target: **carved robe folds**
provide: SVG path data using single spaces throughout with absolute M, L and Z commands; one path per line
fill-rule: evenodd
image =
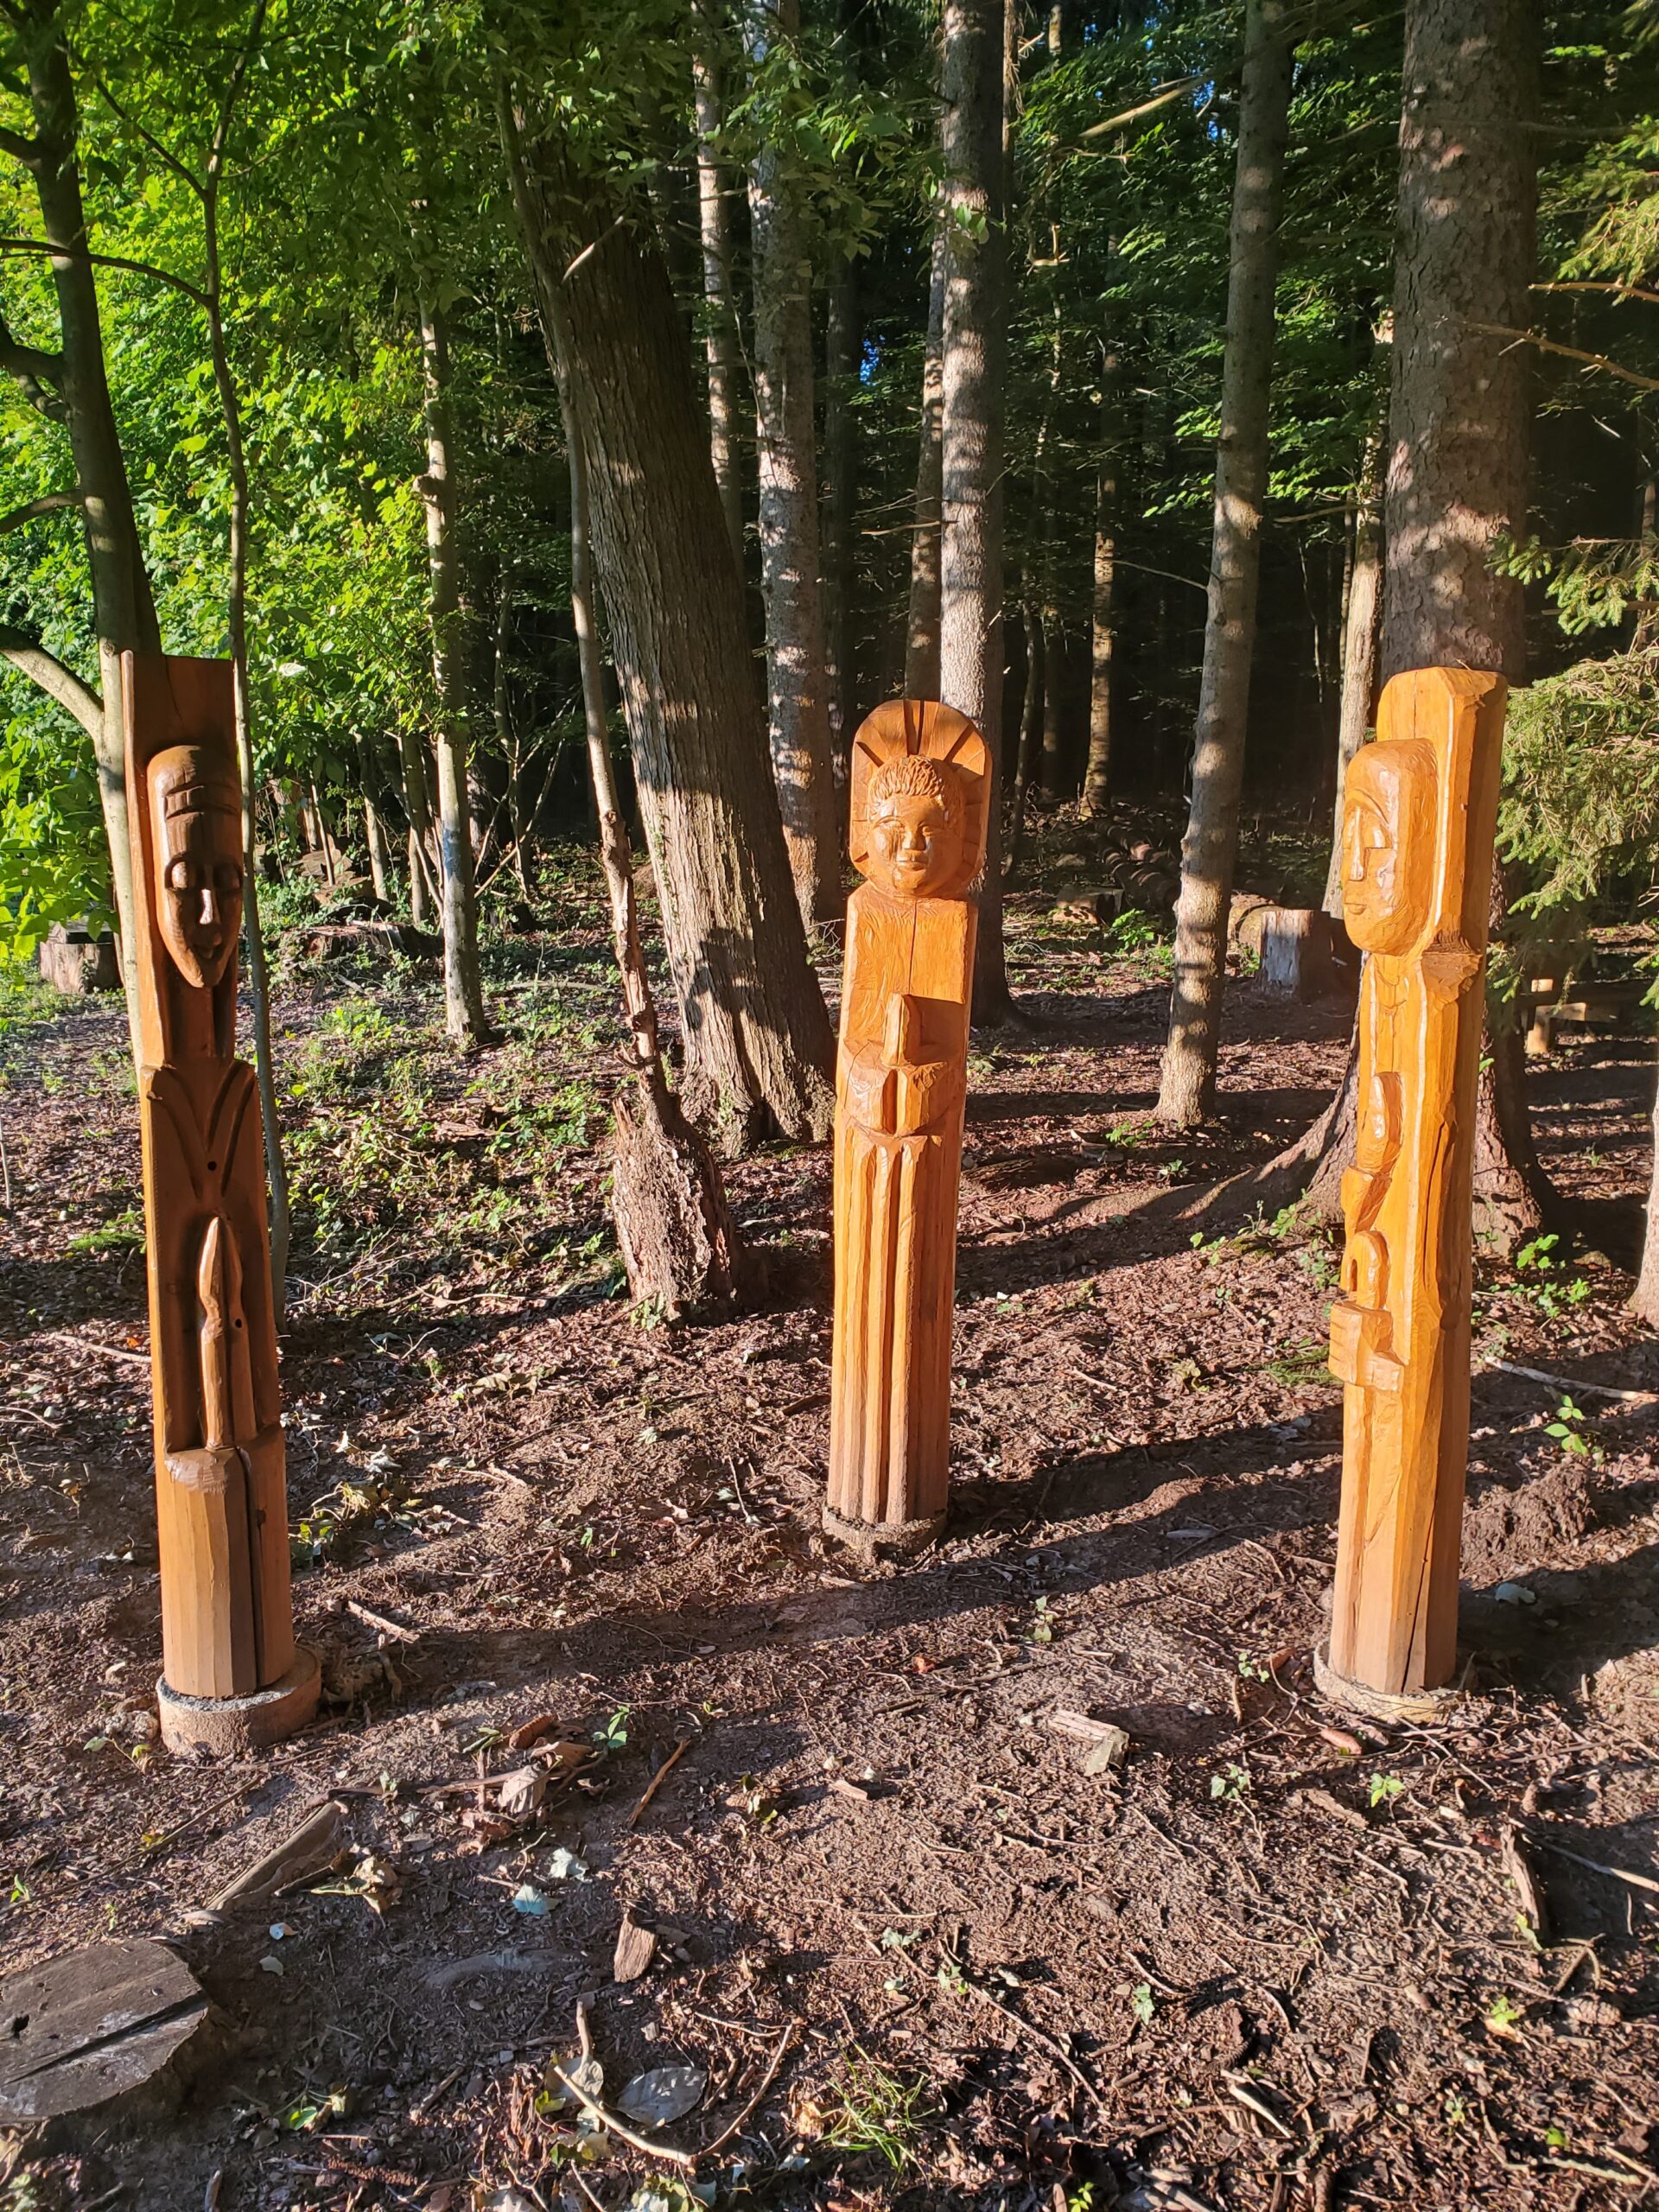
M 1331 1368 L 1344 1384 L 1343 1486 L 1326 1687 L 1357 1701 L 1421 1698 L 1450 1683 L 1455 1668 L 1459 1549 L 1468 1434 L 1473 1128 L 1505 686 L 1497 675 L 1427 669 L 1395 677 L 1382 695 L 1377 741 L 1355 756 L 1345 786 L 1342 855 L 1345 925 L 1366 958 L 1359 1005 L 1357 1163 L 1343 1179 L 1347 1237 L 1341 1288 L 1331 1317 Z
M 263 1129 L 254 1073 L 234 1057 L 238 943 L 243 895 L 241 810 L 229 664 L 126 656 L 123 668 L 128 739 L 127 792 L 133 842 L 141 1065 L 139 1088 L 147 1233 L 163 1659 L 159 1704 L 167 1741 L 232 1751 L 291 1732 L 315 1709 L 316 1660 L 296 1649 L 292 1632 L 286 1489 L 267 1233 Z
M 856 1547 L 923 1542 L 943 1524 L 948 1493 L 950 1366 L 957 1221 L 976 918 L 964 891 L 982 862 L 987 761 L 982 741 L 964 717 L 933 702 L 900 702 L 877 710 L 859 730 L 853 749 L 852 858 L 868 879 L 849 902 L 839 1062 L 835 1166 L 836 1285 L 828 1527 Z

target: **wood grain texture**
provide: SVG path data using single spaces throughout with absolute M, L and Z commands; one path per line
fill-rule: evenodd
M 242 895 L 240 789 L 236 759 L 230 663 L 124 656 L 128 804 L 134 834 L 137 968 L 141 1052 L 139 1090 L 146 1218 L 164 1669 L 168 1689 L 188 1698 L 238 1698 L 270 1688 L 294 1665 L 286 1490 L 268 1244 L 263 1129 L 253 1071 L 234 1058 L 238 944 Z
M 1357 1164 L 1343 1178 L 1347 1237 L 1340 1296 L 1332 1308 L 1331 1369 L 1344 1382 L 1344 1468 L 1329 1665 L 1333 1675 L 1372 1692 L 1401 1696 L 1445 1687 L 1454 1673 L 1460 1535 L 1468 1436 L 1473 1130 L 1505 684 L 1497 674 L 1429 668 L 1396 676 L 1382 695 L 1377 741 L 1357 753 L 1348 773 L 1343 830 L 1344 901 L 1348 932 L 1367 957 L 1360 998 Z
M 948 1496 L 950 1367 L 956 1235 L 976 914 L 965 893 L 983 863 L 989 775 L 984 741 L 967 718 L 938 703 L 904 700 L 877 709 L 854 739 L 849 852 L 868 881 L 849 900 L 838 1071 L 835 1163 L 836 1277 L 828 1525 L 852 1542 L 924 1541 L 942 1522 Z

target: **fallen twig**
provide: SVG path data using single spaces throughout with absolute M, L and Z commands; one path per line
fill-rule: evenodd
M 354 1617 L 395 1641 L 412 1644 L 421 1641 L 422 1630 L 411 1629 L 396 1622 L 355 1599 L 345 1599 L 345 1609 Z
M 648 1808 L 671 1770 L 690 1746 L 692 1738 L 683 1738 L 677 1740 L 673 1749 L 652 1777 L 644 1792 L 625 1825 L 628 1829 L 632 1829 Z
M 1659 1402 L 1659 1393 L 1606 1386 L 1585 1380 L 1577 1379 L 1498 1359 L 1487 1360 L 1485 1368 L 1559 1389 L 1570 1394 L 1591 1395 L 1624 1402 L 1643 1404 Z
M 152 1363 L 149 1352 L 139 1353 L 107 1344 L 92 1338 L 78 1337 L 68 1333 L 47 1332 L 41 1333 L 41 1341 L 50 1342 L 79 1351 L 92 1351 L 113 1359 L 138 1364 L 148 1370 Z
M 1541 1837 L 1536 1840 L 1550 1852 L 1583 1867 L 1652 1893 L 1659 1894 L 1659 1879 L 1595 1860 L 1573 1851 L 1552 1840 Z
M 607 2131 L 633 2149 L 688 2171 L 695 2169 L 699 2154 L 686 2152 L 654 2141 L 628 2127 L 556 2063 L 550 2069 L 554 2078 L 595 2118 Z
M 767 2093 L 787 2051 L 793 2044 L 797 2031 L 792 2025 L 786 2029 L 772 2054 L 758 2086 L 732 2121 L 696 2154 L 699 2158 L 714 2154 L 735 2136 Z
M 1230 2075 L 1224 2076 L 1228 2090 L 1234 2099 L 1287 2140 L 1294 2140 L 1294 2130 L 1245 2084 L 1236 2077 Z

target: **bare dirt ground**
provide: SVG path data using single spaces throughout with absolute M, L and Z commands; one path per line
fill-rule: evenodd
M 957 1289 L 955 1516 L 947 1542 L 906 1568 L 862 1571 L 818 1536 L 828 1400 L 829 1159 L 784 1147 L 731 1171 L 734 1211 L 772 1266 L 767 1309 L 715 1329 L 643 1329 L 617 1295 L 600 1147 L 614 1030 L 598 905 L 576 878 L 547 931 L 493 956 L 503 1043 L 468 1063 L 444 1052 L 429 976 L 289 973 L 277 1006 L 300 1217 L 283 1362 L 300 1632 L 325 1652 L 333 1700 L 309 1732 L 245 1765 L 189 1765 L 153 1742 L 158 1641 L 136 1117 L 118 1010 L 14 1000 L 0 1047 L 10 1205 L 0 1224 L 0 1942 L 9 1968 L 116 1934 L 175 1940 L 223 2016 L 212 2055 L 176 2110 L 79 2125 L 0 2156 L 0 2204 L 151 2209 L 765 2205 L 1332 2211 L 1348 2205 L 1593 2211 L 1659 2199 L 1656 1427 L 1659 1395 L 1659 1344 L 1627 1318 L 1618 1209 L 1601 1208 L 1603 1253 L 1559 1244 L 1479 1276 L 1464 1621 L 1479 1696 L 1447 1731 L 1355 1726 L 1318 1704 L 1307 1669 L 1332 1567 L 1340 1407 L 1321 1349 L 1337 1251 L 1326 1235 L 1268 1221 L 1193 1238 L 1181 1196 L 1269 1154 L 1319 1109 L 1340 1064 L 1346 1016 L 1231 991 L 1222 1128 L 1173 1142 L 1150 1135 L 1167 956 L 1015 905 L 1014 982 L 1039 1026 L 976 1050 Z M 1548 1161 L 1575 1197 L 1634 1200 L 1646 1181 L 1650 1046 L 1607 1039 L 1571 1045 L 1532 1075 Z M 698 2069 L 704 2094 L 660 2139 L 704 2158 L 677 2167 L 594 2131 L 546 2070 L 572 2056 L 582 1996 L 608 2107 L 648 2069 Z M 352 1847 L 321 1884 L 215 1916 L 205 1902 L 333 1793 Z M 1122 1765 L 1054 1726 L 1058 1711 L 1127 1730 Z M 624 1915 L 656 1935 L 644 1974 L 615 1978 Z M 1517 1839 L 1550 1916 L 1535 1933 L 1512 1874 Z M 1575 1380 L 1541 1384 L 1492 1367 L 1496 1358 Z

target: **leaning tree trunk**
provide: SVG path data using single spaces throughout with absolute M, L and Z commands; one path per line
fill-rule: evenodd
M 709 447 L 721 503 L 740 578 L 743 569 L 743 532 L 739 433 L 741 379 L 740 335 L 734 285 L 726 174 L 715 149 L 723 117 L 715 28 L 706 0 L 696 10 L 701 48 L 693 63 L 697 141 L 697 175 L 702 262 Z
M 1026 662 L 1025 683 L 1009 814 L 1009 826 L 1004 873 L 1005 882 L 1013 882 L 1019 867 L 1024 838 L 1027 793 L 1044 720 L 1045 674 L 1042 623 L 1035 606 L 1027 599 L 1021 605 Z
M 1176 1127 L 1196 1127 L 1212 1113 L 1256 613 L 1261 523 L 1268 479 L 1270 385 L 1279 226 L 1292 68 L 1286 0 L 1248 0 L 1231 226 L 1230 264 L 1209 598 L 1189 815 L 1176 911 L 1173 992 L 1156 1117 Z
M 1469 666 L 1523 680 L 1526 658 L 1523 586 L 1491 563 L 1500 537 L 1524 535 L 1528 501 L 1529 395 L 1525 352 L 1491 329 L 1525 327 L 1535 265 L 1535 16 L 1529 0 L 1410 0 L 1407 10 L 1389 459 L 1385 508 L 1386 574 L 1382 679 L 1421 665 Z M 1537 1230 L 1554 1197 L 1531 1146 L 1521 1039 L 1508 1012 L 1489 1001 L 1487 1061 L 1476 1113 L 1476 1222 L 1483 1236 L 1504 1254 Z M 1494 890 L 1494 928 L 1504 917 L 1502 882 Z
M 738 1306 L 742 1257 L 716 1164 L 706 1143 L 688 1123 L 664 1070 L 656 1012 L 640 940 L 630 842 L 616 787 L 606 726 L 602 664 L 594 613 L 586 458 L 573 398 L 569 345 L 555 295 L 550 327 L 566 433 L 571 490 L 571 602 L 578 649 L 587 747 L 628 1040 L 626 1052 L 635 1077 L 613 1099 L 613 1217 L 632 1298 L 640 1307 L 667 1320 L 729 1314 Z
M 811 969 L 785 852 L 734 563 L 698 407 L 660 258 L 603 182 L 566 164 L 555 139 L 530 140 L 524 113 L 504 100 L 502 120 L 517 209 L 545 322 L 557 303 L 569 346 L 575 412 L 588 464 L 594 550 L 632 742 L 639 804 L 661 903 L 665 947 L 683 1016 L 688 1099 L 734 1150 L 773 1129 L 798 1140 L 826 1137 L 832 1122 L 834 1046 L 827 1011 Z
M 808 925 L 838 918 L 842 906 L 832 766 L 821 573 L 814 391 L 810 266 L 796 185 L 779 152 L 767 146 L 753 163 L 749 192 L 753 276 L 753 370 L 757 423 L 760 544 L 766 619 L 770 741 L 786 845 L 804 921 Z M 774 35 L 795 43 L 799 36 L 799 0 L 769 0 L 755 51 L 759 60 Z
M 160 634 L 108 386 L 99 302 L 86 225 L 78 163 L 79 116 L 65 25 L 55 0 L 31 0 L 22 21 L 34 139 L 24 160 L 35 184 L 59 313 L 60 351 L 54 355 L 17 346 L 0 323 L 0 360 L 32 404 L 68 429 L 90 572 L 100 667 L 101 700 L 94 702 L 79 684 L 72 707 L 92 735 L 135 1055 L 137 1052 L 132 868 L 125 797 L 125 741 L 120 671 L 124 652 L 159 653 Z M 75 680 L 40 648 L 20 644 L 6 656 L 52 696 L 65 700 L 56 674 Z
M 1347 768 L 1363 742 L 1373 717 L 1382 618 L 1381 433 L 1376 430 L 1368 436 L 1357 491 L 1353 550 L 1344 611 L 1343 667 L 1339 712 L 1333 834 L 1323 905 L 1325 912 L 1340 920 L 1343 912 L 1341 831 Z
M 944 329 L 948 236 L 947 219 L 942 208 L 933 231 L 912 537 L 906 652 L 905 692 L 910 697 L 935 698 L 939 693 L 939 658 L 942 465 L 941 423 Z
M 944 0 L 942 93 L 947 266 L 942 353 L 940 697 L 975 721 L 986 742 L 990 764 L 988 849 L 980 887 L 973 1018 L 982 1023 L 1001 1023 L 1013 1016 L 1003 949 L 1001 776 L 1003 661 L 1002 436 L 1006 308 L 1004 87 L 1006 27 L 1003 0 Z
M 455 1042 L 469 1048 L 481 1042 L 487 1033 L 478 944 L 478 920 L 467 770 L 468 706 L 461 613 L 446 318 L 431 299 L 423 299 L 420 308 L 428 467 L 420 484 L 426 512 L 436 717 L 436 749 L 447 1033 Z
M 411 920 L 417 930 L 429 927 L 438 895 L 433 842 L 428 766 L 423 743 L 417 729 L 406 720 L 400 728 L 398 741 L 407 826 Z
M 1659 1328 L 1659 1093 L 1656 1093 L 1650 1124 L 1653 1144 L 1653 1157 L 1646 1213 L 1646 1224 L 1639 1274 L 1628 1309 L 1650 1327 Z

